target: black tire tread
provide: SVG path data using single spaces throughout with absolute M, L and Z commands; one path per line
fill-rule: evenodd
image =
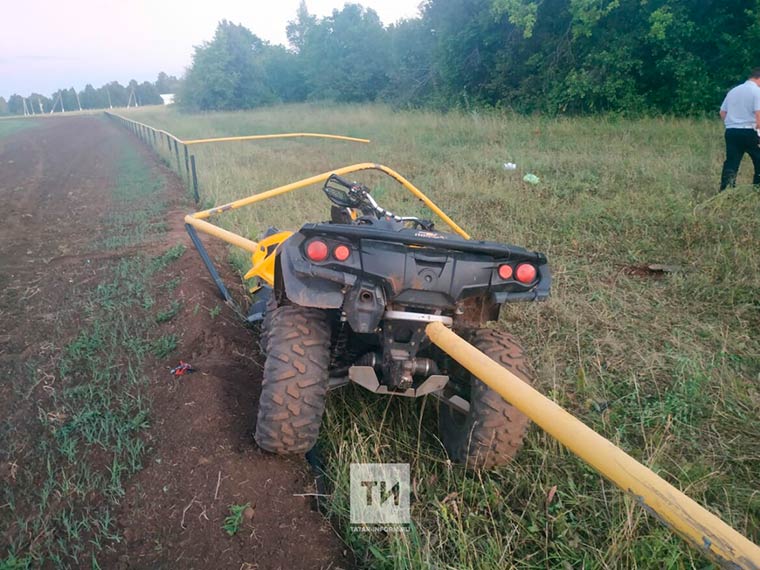
M 262 390 L 254 439 L 262 449 L 279 454 L 289 454 L 304 453 L 310 450 L 316 442 L 323 415 L 328 384 L 329 351 L 331 332 L 327 314 L 322 310 L 291 305 L 286 305 L 273 310 L 266 331 L 266 347 L 267 355 L 264 368 Z
M 530 423 L 529 419 L 481 381 L 473 377 L 471 383 L 470 412 L 466 418 L 465 429 L 455 434 L 452 425 L 441 425 L 442 440 L 453 461 L 466 464 L 470 469 L 491 469 L 508 462 L 516 455 L 521 448 Z M 532 371 L 525 357 L 523 349 L 515 337 L 507 333 L 491 329 L 477 329 L 469 338 L 470 343 L 527 383 L 532 383 Z M 447 409 L 441 408 L 442 415 L 441 422 L 447 422 L 451 418 Z

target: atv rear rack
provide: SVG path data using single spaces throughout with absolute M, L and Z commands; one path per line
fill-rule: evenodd
M 261 247 L 259 243 L 224 229 L 207 221 L 213 216 L 250 205 L 306 187 L 326 181 L 332 174 L 343 175 L 366 170 L 376 170 L 382 172 L 395 180 L 422 202 L 464 240 L 470 240 L 470 236 L 427 196 L 402 175 L 386 166 L 375 163 L 360 163 L 333 170 L 259 193 L 219 206 L 189 214 L 185 218 L 185 227 L 202 260 L 225 302 L 235 305 L 232 297 L 221 278 L 197 233 L 199 231 L 215 237 L 253 254 L 257 253 Z M 272 287 L 273 283 L 267 273 L 256 274 Z

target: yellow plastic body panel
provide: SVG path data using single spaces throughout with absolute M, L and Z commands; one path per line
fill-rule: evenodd
M 275 285 L 274 284 L 275 261 L 277 248 L 294 234 L 290 231 L 282 231 L 266 237 L 261 240 L 252 256 L 252 268 L 243 276 L 246 279 L 257 277 L 261 279 L 271 286 Z

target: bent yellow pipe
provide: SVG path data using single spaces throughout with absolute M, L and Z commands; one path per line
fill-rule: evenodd
M 749 570 L 760 570 L 760 548 L 686 495 L 627 454 L 559 406 L 544 396 L 440 323 L 434 322 L 426 326 L 426 332 L 431 341 L 443 350 L 557 440 L 623 490 L 633 496 L 639 504 L 656 516 L 695 547 L 725 567 Z
M 127 122 L 148 128 L 158 133 L 162 133 L 179 144 L 188 145 L 192 145 L 208 143 L 257 140 L 263 140 L 285 138 L 318 138 L 340 140 L 363 143 L 370 143 L 370 139 L 359 138 L 340 135 L 336 135 L 317 133 L 287 133 L 260 135 L 250 135 L 210 138 L 183 140 L 164 130 L 155 128 L 144 123 L 124 117 L 118 114 L 105 112 L 107 115 L 111 115 L 119 118 Z
M 258 243 L 245 238 L 239 235 L 202 220 L 195 218 L 191 215 L 186 215 L 184 221 L 198 230 L 218 238 L 226 242 L 241 248 L 252 253 L 257 252 Z
M 455 232 L 465 239 L 470 239 L 469 235 L 448 216 L 431 200 L 408 180 L 395 171 L 383 165 L 372 163 L 360 163 L 333 170 L 282 186 L 216 207 L 191 214 L 197 219 L 206 219 L 214 215 L 246 206 L 311 185 L 326 181 L 332 174 L 342 175 L 365 170 L 379 170 L 393 178 L 408 190 L 438 216 Z
M 371 141 L 367 139 L 338 135 L 315 133 L 283 133 L 279 134 L 255 135 L 235 136 L 186 140 L 181 142 L 186 145 L 191 145 L 220 142 L 248 141 L 255 140 L 264 140 L 284 138 L 318 138 L 339 140 L 362 143 L 370 143 Z

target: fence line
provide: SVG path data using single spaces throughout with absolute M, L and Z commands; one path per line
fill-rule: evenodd
M 176 169 L 178 174 L 183 177 L 180 155 L 180 145 L 183 149 L 184 167 L 184 177 L 187 183 L 188 187 L 192 187 L 194 199 L 197 205 L 200 201 L 199 188 L 195 155 L 189 152 L 188 147 L 194 145 L 223 142 L 265 140 L 288 138 L 318 138 L 340 140 L 367 144 L 372 141 L 367 139 L 338 135 L 315 133 L 287 133 L 260 135 L 248 135 L 184 140 L 163 129 L 159 129 L 141 122 L 133 120 L 117 114 L 105 111 L 105 115 L 129 130 L 144 143 L 151 146 L 157 153 L 165 140 L 170 157 L 174 154 L 176 160 Z

